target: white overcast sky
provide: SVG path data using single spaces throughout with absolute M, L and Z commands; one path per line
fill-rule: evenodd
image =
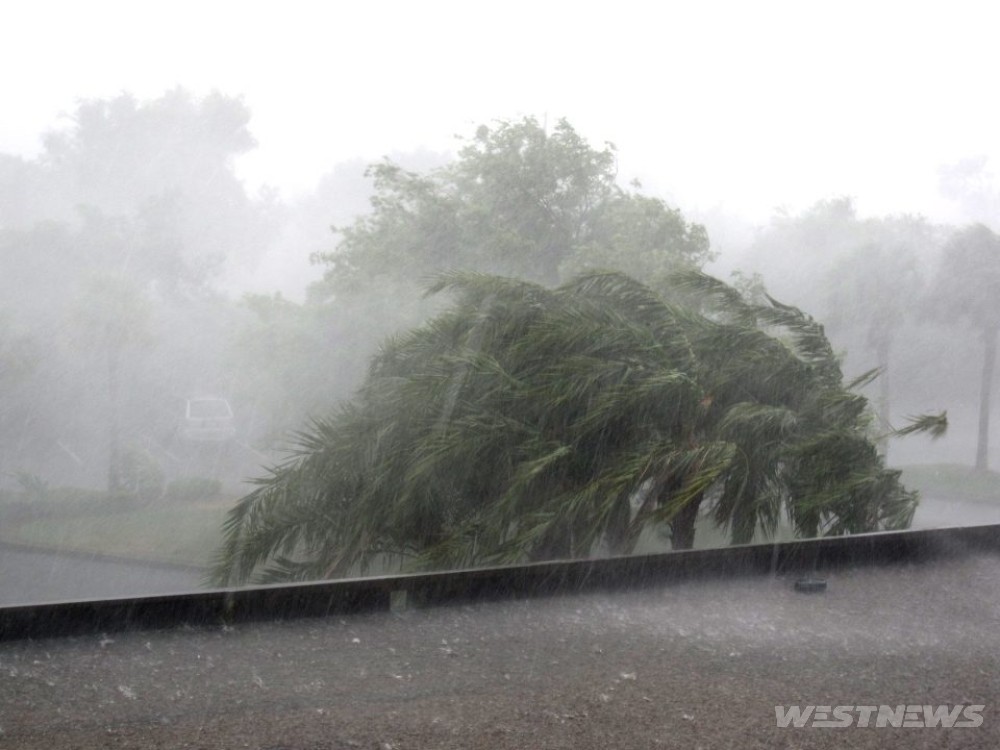
M 4 108 L 0 126 L 0 152 L 35 155 L 41 132 L 59 126 L 78 98 L 111 97 L 124 90 L 150 99 L 175 86 L 245 96 L 259 148 L 238 166 L 250 185 L 272 184 L 288 197 L 307 190 L 338 161 L 424 147 L 445 151 L 478 123 L 533 114 L 551 121 L 563 115 L 596 145 L 611 139 L 618 147 L 622 177 L 640 177 L 647 189 L 672 199 L 688 210 L 720 207 L 759 220 L 780 204 L 796 210 L 826 196 L 853 195 L 864 213 L 907 211 L 939 216 L 946 210 L 937 193 L 938 166 L 982 154 L 1000 162 L 1000 127 L 998 25 L 1000 6 L 985 2 L 749 2 L 571 3 L 521 2 L 191 2 L 34 2 L 9 3 L 0 16 L 0 88 Z

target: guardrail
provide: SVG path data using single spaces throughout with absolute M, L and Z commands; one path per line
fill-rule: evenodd
M 625 589 L 691 579 L 741 575 L 787 574 L 828 570 L 845 566 L 868 566 L 907 562 L 924 562 L 939 558 L 1000 551 L 1000 524 L 981 526 L 868 534 L 621 557 L 545 562 L 499 567 L 338 580 L 309 583 L 209 590 L 180 594 L 0 607 L 0 640 L 34 638 L 127 630 L 216 625 L 257 620 L 279 619 L 384 610 L 400 606 L 427 606 L 487 599 L 536 596 L 599 589 Z

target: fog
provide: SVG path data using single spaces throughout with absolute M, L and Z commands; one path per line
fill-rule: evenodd
M 469 222 L 490 238 L 467 252 L 465 229 L 421 223 L 462 187 L 478 191 L 485 178 L 460 171 L 470 147 L 501 172 L 505 162 L 479 134 L 531 122 L 555 140 L 564 121 L 615 182 L 587 184 L 580 206 L 622 194 L 640 208 L 672 216 L 685 233 L 672 253 L 745 291 L 799 307 L 824 325 L 848 379 L 879 367 L 882 375 L 863 388 L 875 411 L 872 433 L 891 466 L 998 467 L 997 447 L 979 433 L 984 354 L 998 327 L 992 301 L 1000 270 L 1000 186 L 994 173 L 1000 155 L 986 26 L 973 7 L 958 6 L 945 17 L 928 9 L 845 6 L 833 14 L 777 2 L 752 11 L 723 3 L 647 23 L 629 3 L 610 14 L 531 9 L 531 24 L 514 7 L 485 40 L 459 6 L 393 7 L 386 24 L 376 10 L 305 20 L 301 8 L 276 19 L 249 10 L 181 7 L 142 18 L 126 7 L 101 3 L 85 13 L 59 4 L 13 11 L 0 44 L 0 65 L 25 72 L 10 84 L 0 143 L 0 490 L 8 542 L 32 546 L 49 531 L 27 522 L 77 511 L 192 504 L 205 511 L 207 529 L 279 461 L 309 420 L 329 415 L 359 387 L 382 341 L 430 318 L 445 302 L 421 296 L 433 273 L 452 269 L 508 274 L 554 286 L 581 270 L 613 265 L 638 276 L 664 270 L 646 258 L 608 251 L 641 240 L 638 213 L 623 213 L 614 236 L 564 248 L 553 232 L 526 250 L 488 223 L 519 204 L 481 201 Z M 885 437 L 912 414 L 948 410 L 949 430 L 942 439 Z M 409 227 L 370 218 L 389 205 Z M 925 525 L 946 523 L 938 509 L 917 517 Z M 563 218 L 577 209 L 567 202 L 544 207 Z M 174 564 L 188 553 L 178 548 L 154 562 Z M 58 29 L 48 28 L 45 13 L 66 13 Z M 569 179 L 552 192 L 561 200 L 576 187 Z M 225 410 L 201 420 L 197 408 Z
M 237 174 L 237 159 L 256 148 L 250 102 L 219 92 L 202 97 L 176 87 L 146 101 L 124 93 L 110 99 L 81 101 L 67 126 L 43 134 L 44 151 L 33 157 L 4 153 L 0 159 L 0 240 L 3 244 L 4 440 L 0 469 L 8 488 L 20 472 L 36 475 L 52 486 L 99 486 L 107 474 L 109 416 L 119 420 L 121 450 L 150 458 L 165 477 L 200 475 L 218 477 L 234 489 L 286 444 L 290 431 L 351 393 L 382 338 L 417 322 L 434 306 L 417 301 L 422 279 L 377 278 L 361 294 L 330 291 L 342 233 L 370 211 L 375 188 L 363 158 L 332 164 L 313 190 L 290 200 L 271 188 L 253 193 Z M 892 385 L 884 426 L 927 409 L 947 409 L 953 422 L 943 441 L 894 441 L 891 456 L 899 463 L 971 462 L 979 393 L 980 333 L 959 313 L 942 320 L 933 297 L 948 264 L 944 249 L 950 238 L 973 221 L 988 221 L 999 199 L 983 158 L 941 169 L 941 197 L 954 203 L 965 224 L 937 222 L 919 213 L 864 215 L 852 196 L 832 195 L 796 213 L 781 208 L 757 225 L 718 206 L 708 211 L 692 210 L 687 218 L 706 225 L 713 255 L 705 269 L 721 277 L 754 278 L 781 301 L 799 306 L 825 324 L 850 376 L 881 366 Z M 187 399 L 209 395 L 231 400 L 239 435 L 235 448 L 208 459 L 200 445 L 187 457 L 178 433 Z M 391 152 L 379 161 L 427 176 L 456 158 L 455 153 L 422 151 Z M 112 387 L 108 382 L 109 357 L 120 370 Z M 113 416 L 107 388 L 120 388 Z

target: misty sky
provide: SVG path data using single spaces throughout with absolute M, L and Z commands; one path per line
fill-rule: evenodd
M 455 134 L 469 134 L 476 123 L 531 114 L 553 121 L 563 115 L 595 145 L 610 139 L 619 147 L 620 173 L 689 210 L 719 208 L 761 221 L 778 205 L 798 210 L 823 197 L 855 195 L 862 213 L 921 212 L 945 221 L 951 217 L 938 192 L 938 168 L 963 159 L 986 155 L 992 168 L 1000 162 L 1000 106 L 995 95 L 998 60 L 994 20 L 985 3 L 737 2 L 660 3 L 656 9 L 627 2 L 594 4 L 511 2 L 472 5 L 444 2 L 343 4 L 202 2 L 134 3 L 93 0 L 86 3 L 52 2 L 16 3 L 5 9 L 0 39 L 4 115 L 0 124 L 0 151 L 31 156 L 39 152 L 39 134 L 60 124 L 79 98 L 111 97 L 125 90 L 147 100 L 178 84 L 201 95 L 213 89 L 244 97 L 254 113 L 251 125 L 260 147 L 237 166 L 250 185 L 272 184 L 289 197 L 308 190 L 334 163 L 358 156 L 371 160 L 391 151 L 453 149 Z

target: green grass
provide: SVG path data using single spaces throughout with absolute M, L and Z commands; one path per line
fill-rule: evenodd
M 979 472 L 971 467 L 954 464 L 929 464 L 903 467 L 902 481 L 906 487 L 920 491 L 921 495 L 928 497 L 974 502 L 1000 503 L 1000 473 L 992 471 Z
M 221 540 L 221 528 L 229 503 L 197 504 L 160 505 L 97 511 L 66 516 L 50 516 L 8 525 L 0 531 L 0 538 L 7 542 L 31 545 L 53 550 L 108 555 L 145 561 L 202 566 L 209 566 Z

